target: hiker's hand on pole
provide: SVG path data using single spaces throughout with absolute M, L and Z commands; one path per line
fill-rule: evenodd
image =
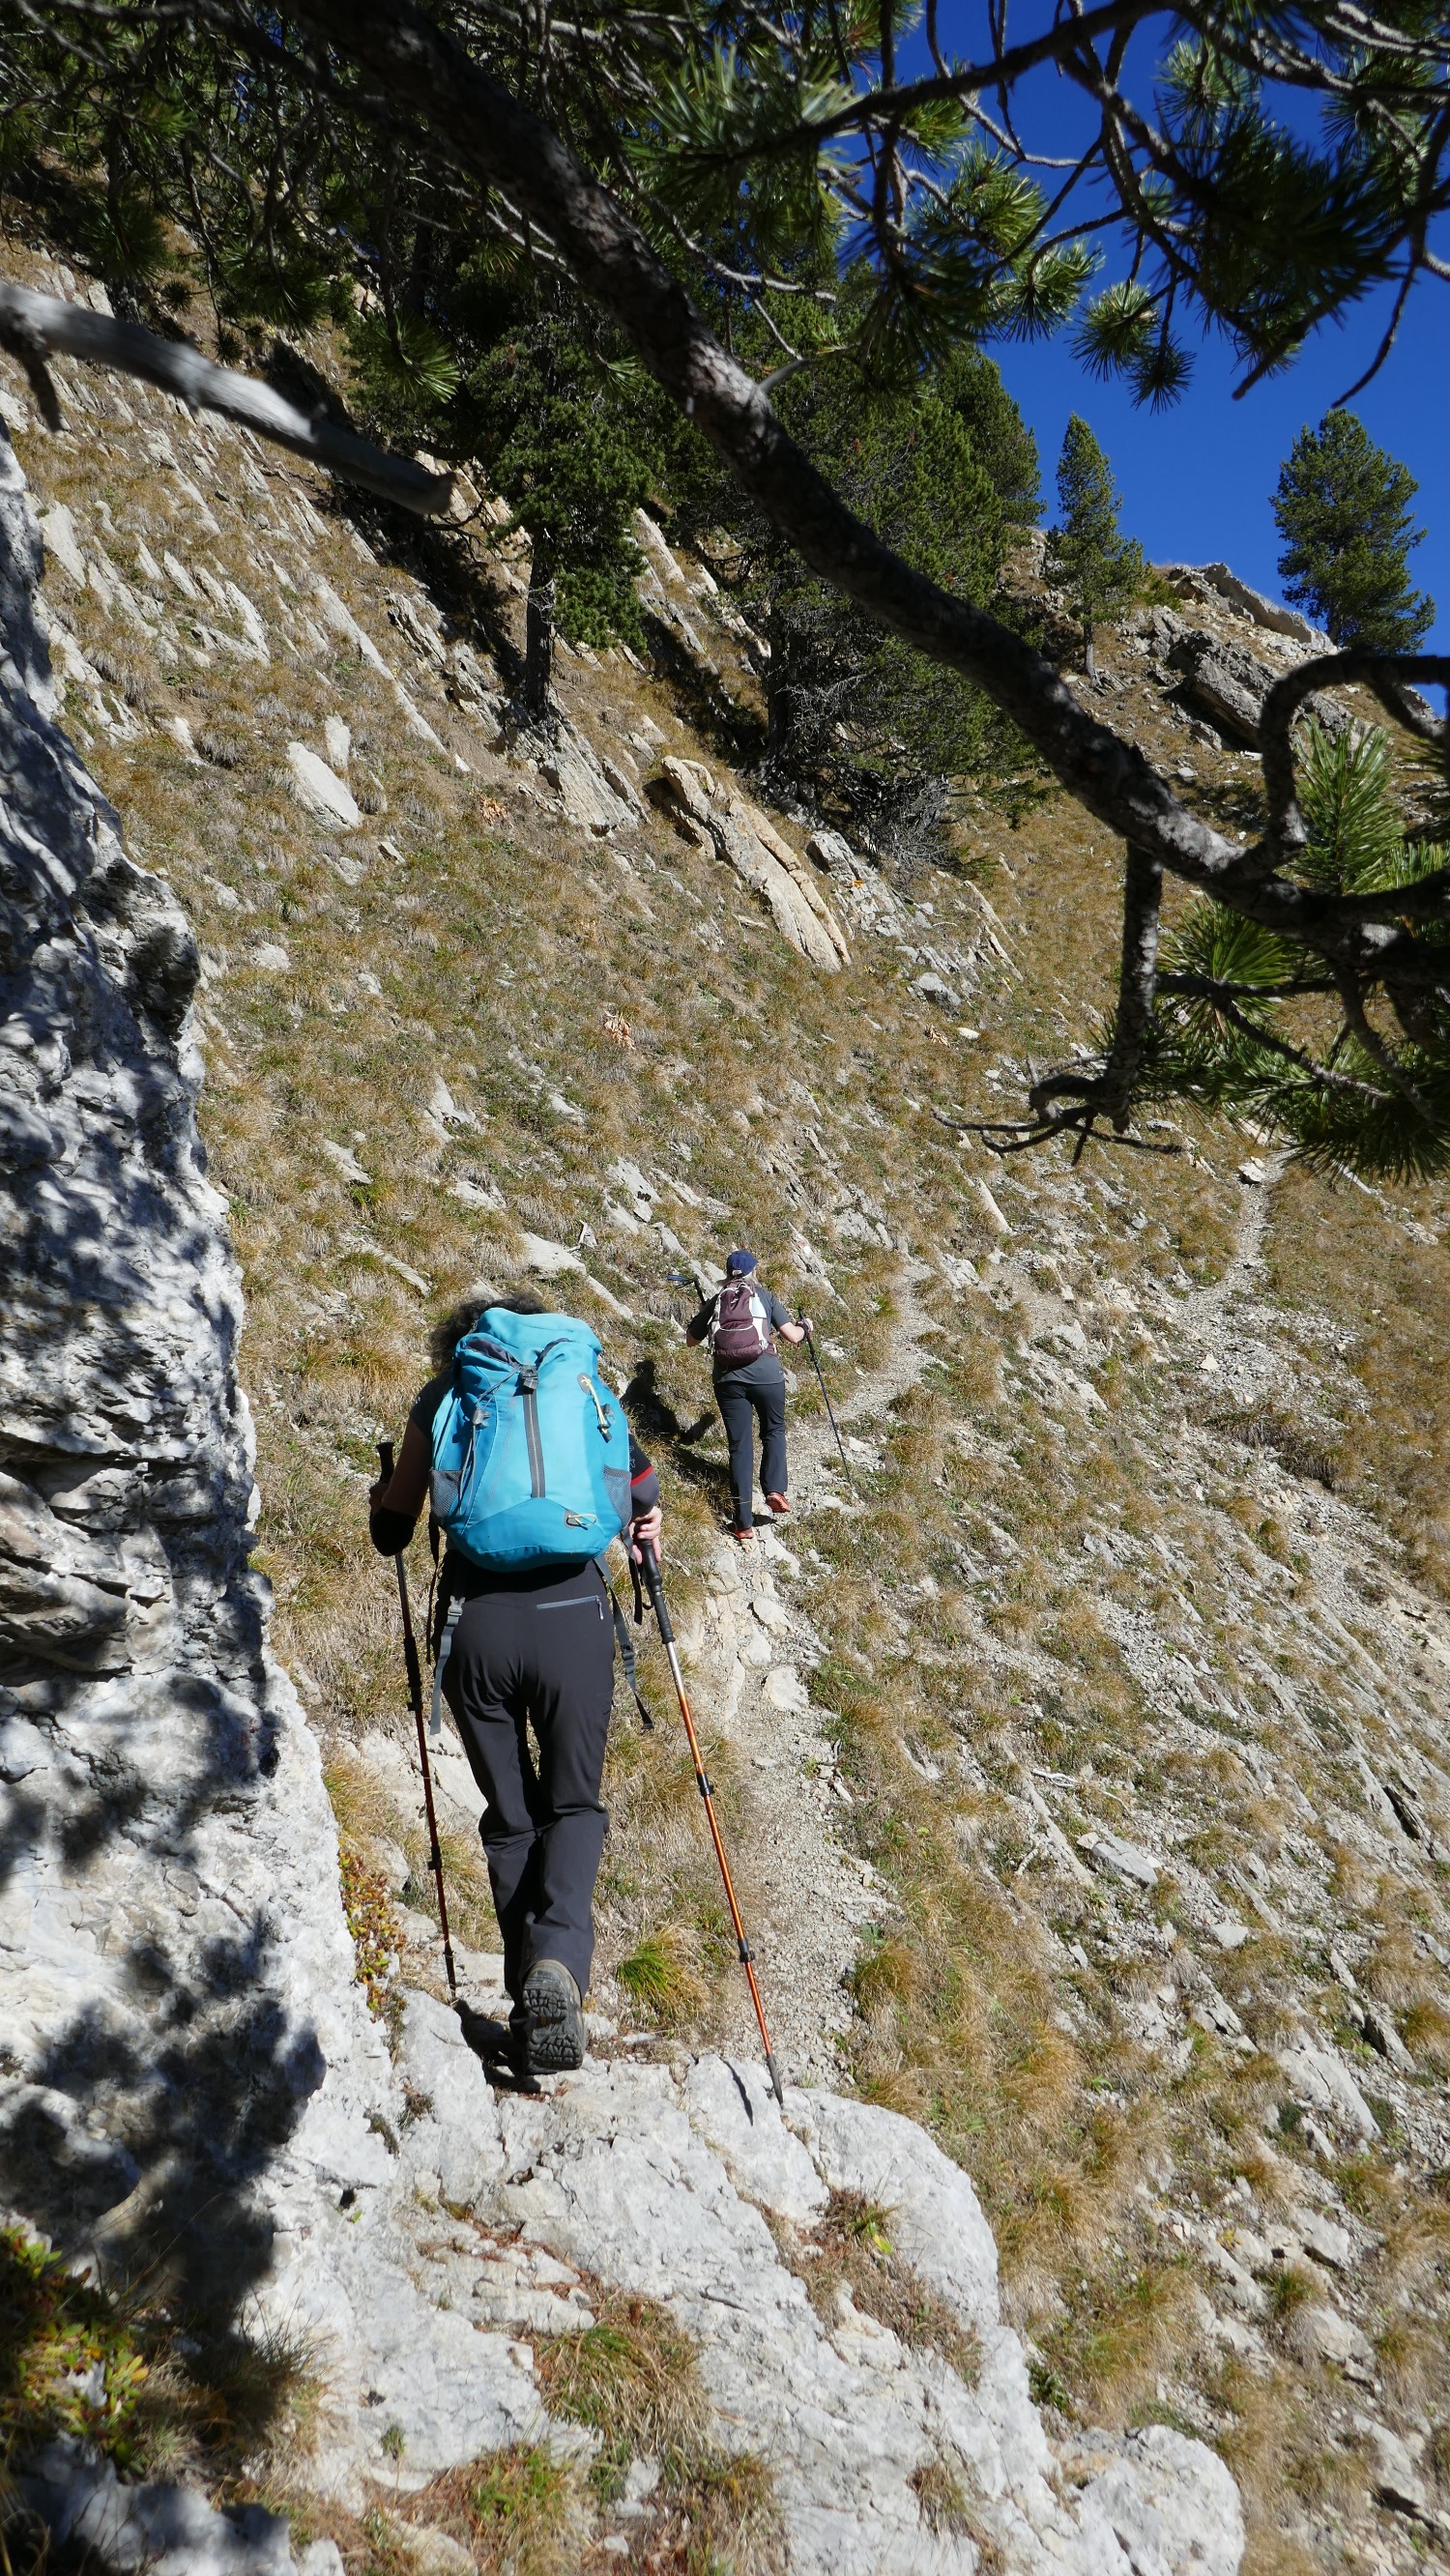
M 658 1502 L 647 1512 L 636 1517 L 631 1526 L 630 1539 L 630 1555 L 636 1563 L 643 1563 L 643 1551 L 647 1551 L 657 1561 L 661 1551 L 662 1509 Z

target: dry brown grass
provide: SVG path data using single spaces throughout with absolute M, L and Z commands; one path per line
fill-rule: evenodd
M 979 2339 L 903 2257 L 892 2242 L 893 2211 L 853 2192 L 832 2191 L 827 2207 L 804 2236 L 785 2221 L 771 2220 L 778 2247 L 805 2285 L 812 2305 L 828 2331 L 838 2322 L 839 2292 L 846 2289 L 855 2303 L 911 2348 L 936 2354 L 970 2387 L 975 2386 L 983 2363 Z
M 601 2508 L 618 2501 L 631 2463 L 646 2456 L 659 2464 L 659 2483 L 643 2545 L 647 2565 L 701 2576 L 715 2566 L 733 2576 L 778 2576 L 783 2560 L 783 2530 L 769 2470 L 757 2454 L 725 2451 L 714 2438 L 712 2411 L 700 2377 L 696 2346 L 660 2303 L 634 2294 L 595 2292 L 595 2323 L 578 2333 L 541 2339 L 535 2349 L 540 2391 L 552 2415 L 585 2427 L 599 2438 L 588 2481 Z
M 1337 1453 L 1344 1492 L 1380 1511 L 1403 1543 L 1413 1570 L 1443 1592 L 1450 1588 L 1450 1518 L 1445 1503 L 1450 1455 L 1450 1321 L 1450 1255 L 1444 1246 L 1444 1186 L 1393 1186 L 1385 1198 L 1434 1240 L 1409 1235 L 1394 1213 L 1346 1186 L 1331 1194 L 1334 1258 L 1331 1282 L 1321 1266 L 1327 1195 L 1323 1184 L 1292 1172 L 1277 1195 L 1272 1241 L 1275 1284 L 1289 1303 L 1302 1296 L 1308 1279 L 1321 1300 L 1332 1287 L 1333 1310 L 1356 1334 L 1350 1362 L 1368 1405 Z

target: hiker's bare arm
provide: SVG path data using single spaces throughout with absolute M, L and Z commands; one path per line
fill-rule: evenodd
M 377 1480 L 369 1490 L 370 1510 L 385 1508 L 416 1522 L 427 1495 L 431 1462 L 429 1446 L 418 1426 L 410 1420 L 405 1431 L 400 1455 L 390 1481 Z
M 630 1552 L 635 1561 L 641 1561 L 641 1549 L 647 1545 L 658 1559 L 662 1553 L 661 1537 L 663 1516 L 661 1506 L 657 1503 L 648 1511 L 637 1516 L 631 1525 L 630 1540 Z
M 777 1328 L 783 1338 L 793 1344 L 799 1344 L 804 1341 L 807 1331 L 811 1329 L 811 1318 L 805 1317 L 798 1323 L 784 1322 Z

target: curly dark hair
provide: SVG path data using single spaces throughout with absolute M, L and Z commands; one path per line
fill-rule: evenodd
M 528 1292 L 510 1296 L 498 1295 L 479 1288 L 452 1308 L 430 1329 L 428 1349 L 436 1373 L 450 1367 L 459 1343 L 474 1330 L 487 1310 L 497 1309 L 522 1315 L 542 1314 L 550 1311 L 542 1299 Z

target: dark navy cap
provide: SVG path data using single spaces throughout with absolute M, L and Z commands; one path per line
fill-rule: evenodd
M 742 1248 L 731 1251 L 725 1264 L 727 1276 L 736 1276 L 752 1272 L 757 1268 L 756 1256 L 747 1249 Z

